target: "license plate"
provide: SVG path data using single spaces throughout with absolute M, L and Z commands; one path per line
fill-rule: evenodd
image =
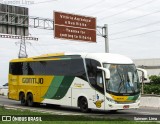
M 129 107 L 129 105 L 125 105 L 124 104 L 123 109 L 128 109 Z

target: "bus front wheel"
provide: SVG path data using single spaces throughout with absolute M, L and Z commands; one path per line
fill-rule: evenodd
M 81 97 L 79 100 L 79 106 L 81 111 L 85 113 L 88 112 L 89 112 L 90 109 L 88 107 L 88 103 L 86 98 L 85 97 Z

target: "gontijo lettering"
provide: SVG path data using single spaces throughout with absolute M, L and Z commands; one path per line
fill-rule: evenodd
M 22 78 L 22 83 L 26 83 L 37 84 L 43 84 L 44 80 L 43 78 Z

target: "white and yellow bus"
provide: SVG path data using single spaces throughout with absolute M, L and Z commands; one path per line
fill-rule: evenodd
M 9 72 L 9 99 L 20 100 L 21 104 L 24 105 L 32 106 L 38 103 L 52 104 L 69 106 L 80 107 L 82 112 L 86 112 L 91 109 L 110 110 L 116 110 L 138 108 L 140 104 L 140 85 L 137 70 L 132 60 L 124 56 L 116 54 L 104 53 L 73 54 L 66 54 L 61 53 L 57 54 L 50 54 L 37 57 L 16 59 L 10 61 Z M 144 72 L 146 78 L 146 71 L 139 69 Z

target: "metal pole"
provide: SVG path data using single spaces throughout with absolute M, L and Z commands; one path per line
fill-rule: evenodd
M 105 42 L 105 52 L 108 53 L 109 53 L 109 47 L 108 34 L 108 25 L 106 24 L 104 24 L 104 30 L 105 36 L 104 34 Z
M 18 58 L 27 58 L 28 57 L 26 49 L 26 47 L 25 36 L 24 38 L 21 34 L 21 39 L 19 53 Z
M 144 73 L 142 71 L 142 88 L 141 91 L 142 89 L 141 93 L 144 94 Z

